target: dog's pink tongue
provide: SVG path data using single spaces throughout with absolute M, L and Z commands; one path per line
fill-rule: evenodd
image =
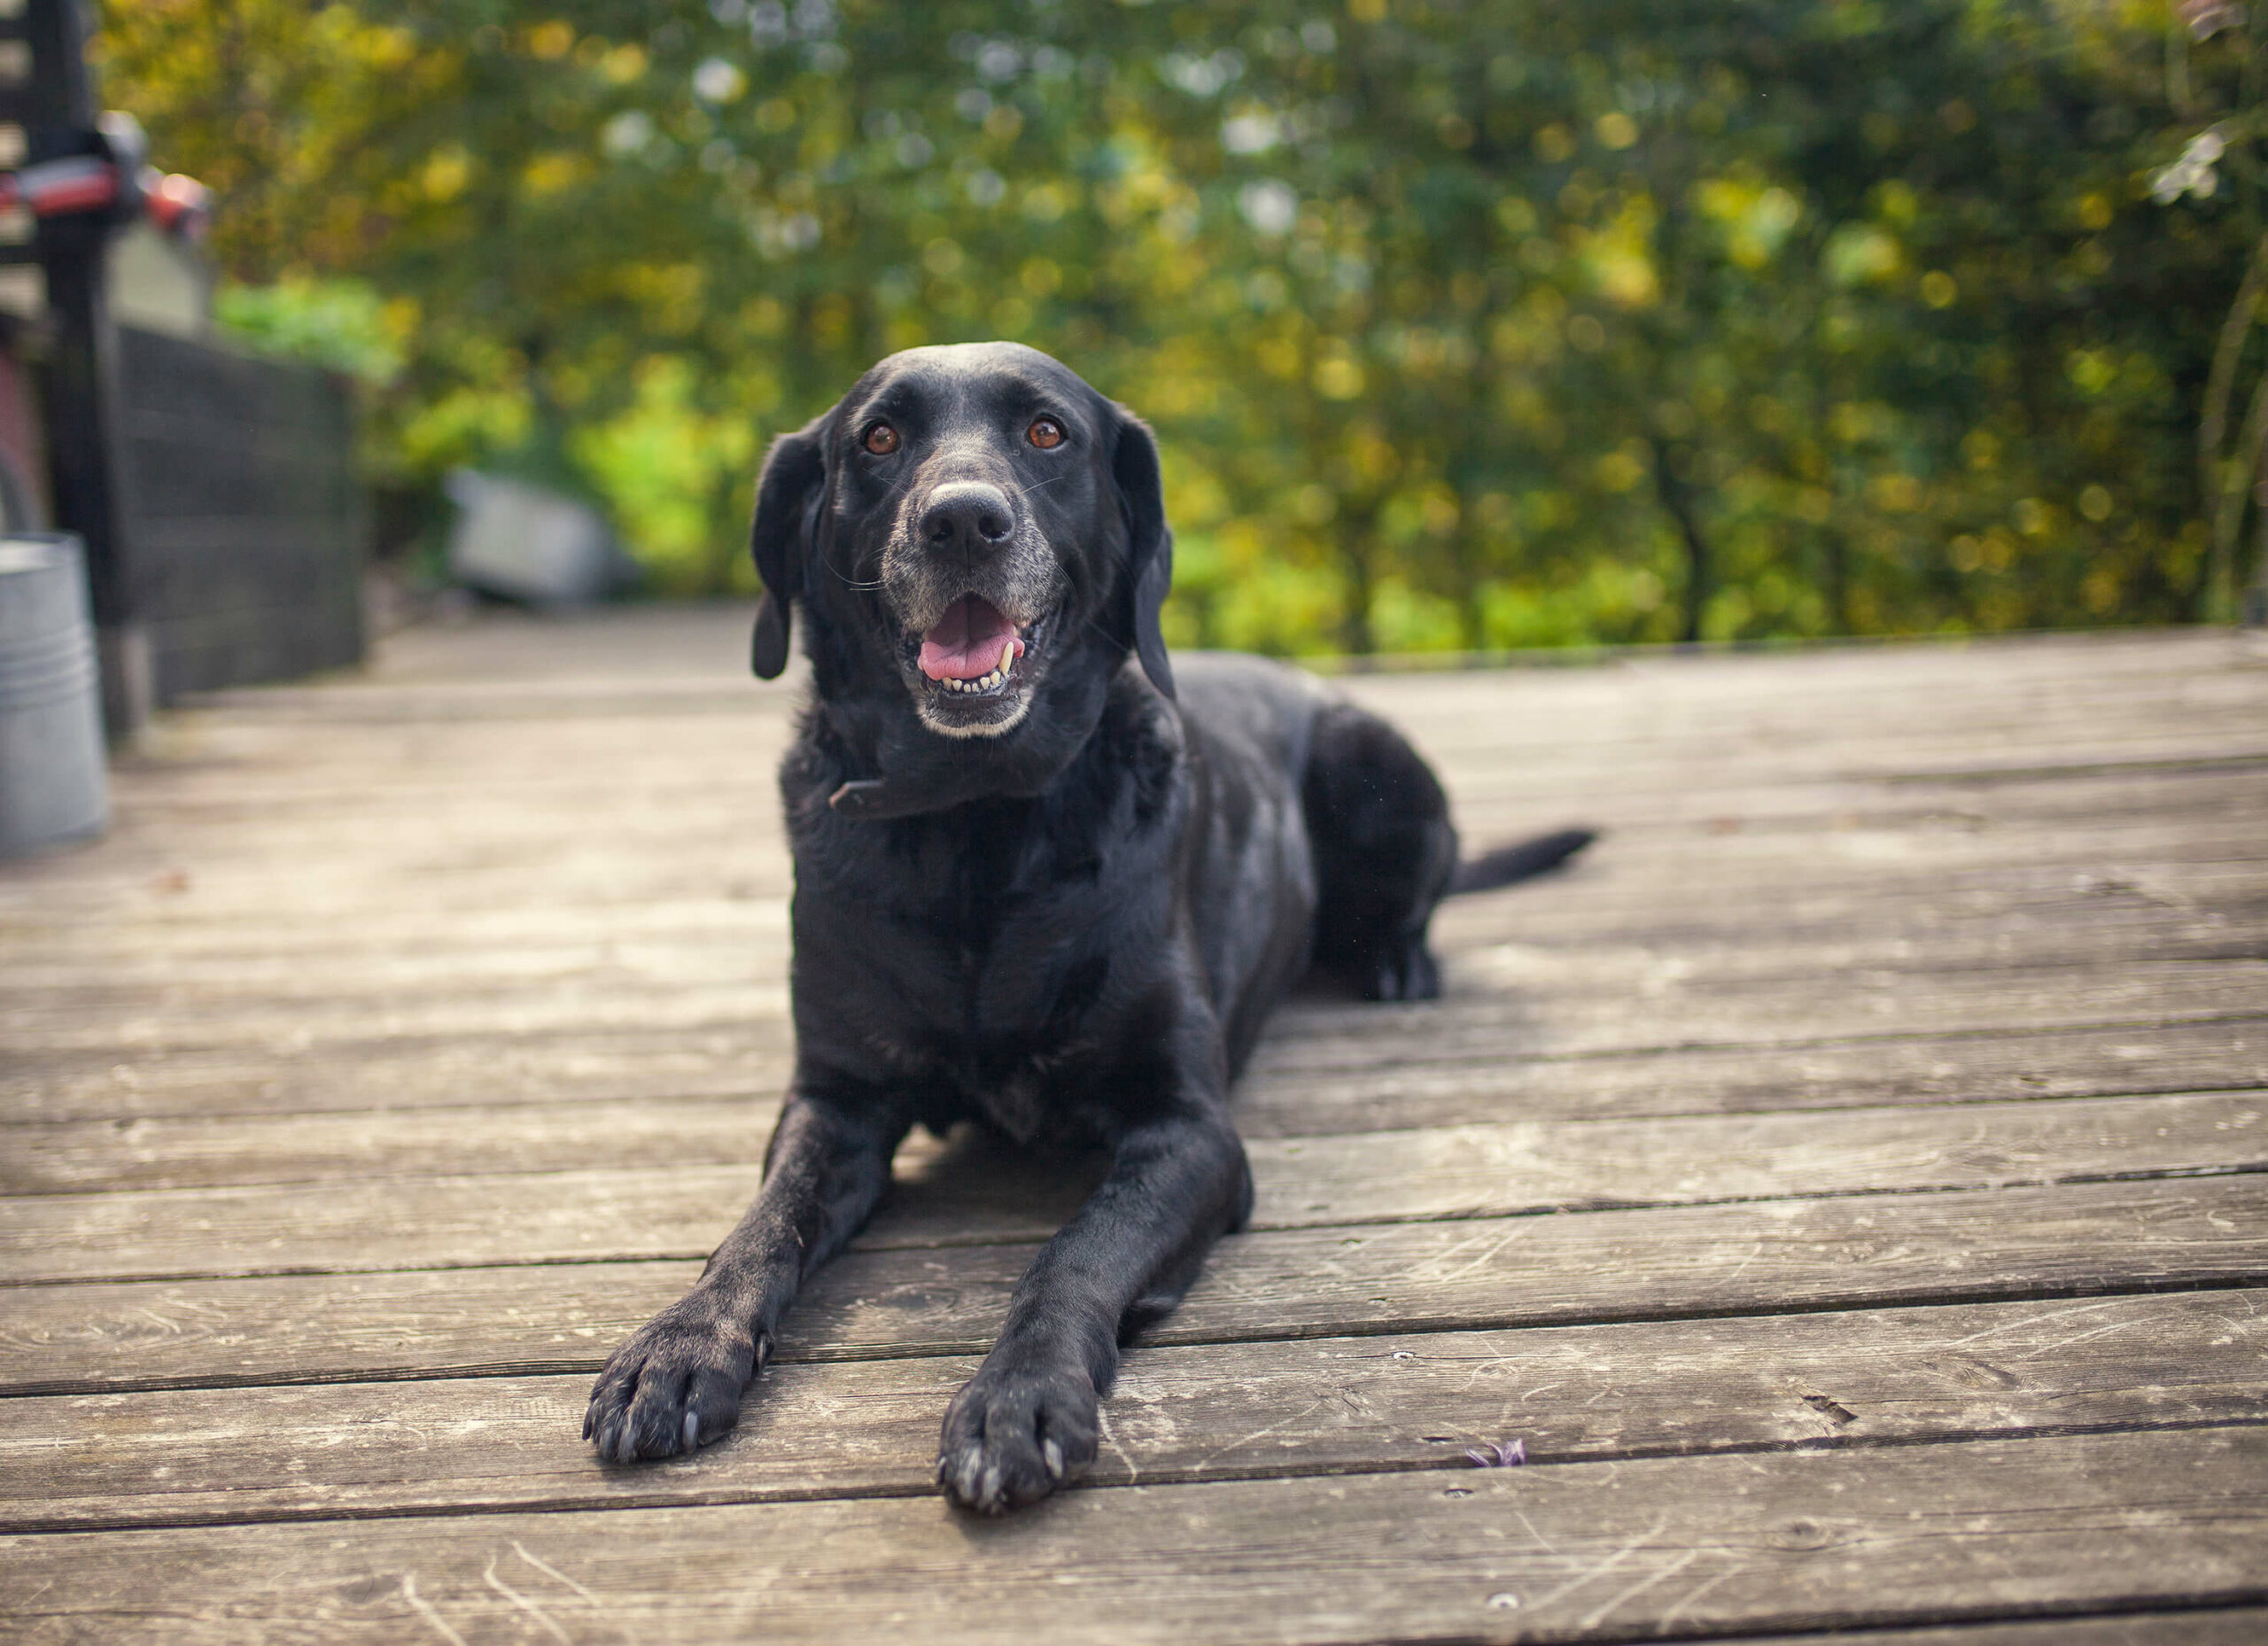
M 975 679 L 989 673 L 1000 664 L 1004 651 L 1012 646 L 1020 656 L 1023 646 L 1015 638 L 1015 625 L 1006 615 L 980 597 L 971 594 L 958 600 L 923 637 L 918 664 L 926 676 L 933 679 Z

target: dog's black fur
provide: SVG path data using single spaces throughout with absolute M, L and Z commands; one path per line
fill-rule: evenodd
M 755 636 L 756 672 L 778 675 L 799 607 L 815 689 L 781 777 L 796 866 L 792 987 L 797 1068 L 754 1205 L 687 1296 L 628 1339 L 597 1380 L 584 1431 L 610 1461 L 665 1457 L 726 1432 L 797 1287 L 864 1223 L 908 1129 L 975 1121 L 1022 1142 L 1099 1143 L 1112 1153 L 1108 1176 L 1022 1277 L 997 1344 L 945 1415 L 937 1477 L 951 1501 L 988 1512 L 1034 1502 L 1090 1461 L 1122 1339 L 1179 1300 L 1215 1239 L 1246 1222 L 1253 1190 L 1227 1097 L 1270 1010 L 1312 962 L 1379 999 L 1438 993 L 1426 925 L 1439 898 L 1539 873 L 1588 840 L 1576 831 L 1481 858 L 1461 869 L 1441 788 L 1394 729 L 1295 671 L 1247 657 L 1167 658 L 1158 620 L 1171 568 L 1155 446 L 1146 425 L 1045 354 L 1000 344 L 913 350 L 880 362 L 827 414 L 773 446 L 759 483 L 752 546 L 766 591 Z M 1024 648 L 1004 679 L 975 691 L 951 688 L 922 670 L 922 635 L 971 594 L 1014 623 Z

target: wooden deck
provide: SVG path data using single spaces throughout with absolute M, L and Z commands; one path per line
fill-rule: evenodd
M 1448 999 L 1406 1009 L 1301 1001 L 1279 1016 L 1239 1099 L 1261 1189 L 1254 1229 L 1223 1244 L 1184 1308 L 1130 1355 L 1089 1486 L 1004 1524 L 956 1518 L 928 1484 L 941 1409 L 992 1334 L 1014 1277 L 1070 1200 L 1033 1172 L 912 1145 L 875 1225 L 809 1293 L 736 1435 L 692 1459 L 625 1471 L 595 1464 L 577 1432 L 587 1385 L 615 1341 L 683 1288 L 747 1200 L 785 1069 L 786 863 L 772 780 L 793 695 L 744 677 L 746 612 L 710 609 L 407 633 L 362 678 L 221 696 L 173 718 L 115 779 L 117 828 L 99 847 L 0 872 L 0 1636 L 36 1640 L 1334 1642 L 1785 1635 L 1860 1625 L 1946 1646 L 2268 1639 L 2268 650 L 2225 633 L 2025 640 L 1359 679 L 1438 761 L 1472 842 L 1580 820 L 1610 831 L 1573 873 L 1443 911 Z M 1465 1448 L 1519 1438 L 1526 1468 L 1476 1469 Z

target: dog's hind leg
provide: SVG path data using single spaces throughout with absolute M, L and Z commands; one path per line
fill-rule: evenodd
M 1371 999 L 1422 999 L 1439 995 L 1439 972 L 1427 943 L 1427 924 L 1457 865 L 1457 839 L 1441 788 L 1425 762 L 1390 724 L 1350 703 L 1332 703 L 1316 714 L 1301 791 L 1302 806 L 1315 860 L 1317 886 L 1314 961 Z
M 882 1100 L 819 1097 L 800 1090 L 790 1096 L 767 1150 L 763 1185 L 750 1210 L 714 1254 L 691 1293 L 634 1333 L 611 1357 L 593 1390 L 583 1428 L 604 1460 L 621 1463 L 665 1457 L 717 1440 L 734 1425 L 742 1394 L 767 1359 L 777 1324 L 803 1282 L 862 1226 L 888 1180 L 891 1156 L 911 1125 L 903 1106 Z

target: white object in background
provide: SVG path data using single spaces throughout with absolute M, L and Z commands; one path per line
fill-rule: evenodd
M 448 476 L 447 492 L 460 510 L 449 543 L 449 568 L 454 579 L 482 593 L 539 605 L 576 605 L 603 600 L 619 586 L 618 559 L 605 522 L 587 506 L 528 483 L 460 470 Z
M 71 535 L 42 533 L 0 536 L 0 858 L 19 856 L 99 834 L 107 823 L 106 772 L 98 680 L 80 540 Z

